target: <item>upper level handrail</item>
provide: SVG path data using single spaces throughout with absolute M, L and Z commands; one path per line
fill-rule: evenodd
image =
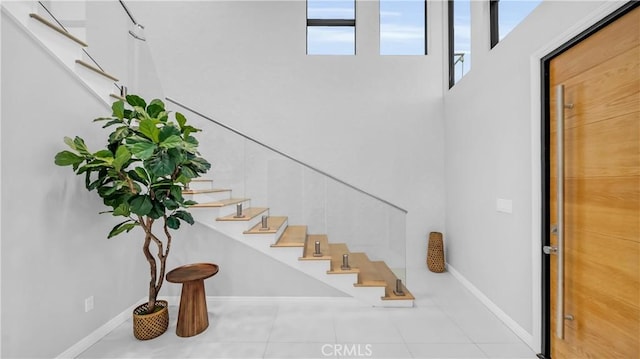
M 169 97 L 165 97 L 166 100 L 195 114 L 217 125 L 242 137 L 270 150 L 295 162 L 313 171 L 323 175 L 352 189 L 374 199 L 392 207 L 405 213 L 405 214 L 409 212 L 407 210 L 379 197 L 354 186 L 327 173 L 295 158 L 285 153 L 259 141 L 239 131 L 220 122 L 197 111 Z
M 140 24 L 135 20 L 127 6 L 126 6 L 122 0 L 119 0 L 119 2 L 129 17 L 133 23 L 135 25 L 143 29 L 144 29 L 144 26 Z

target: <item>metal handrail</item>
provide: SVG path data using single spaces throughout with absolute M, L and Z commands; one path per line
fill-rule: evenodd
M 144 29 L 144 26 L 140 24 L 135 20 L 127 6 L 126 6 L 122 0 L 119 0 L 119 2 L 129 17 L 133 23 L 135 25 L 142 29 Z
M 165 97 L 166 100 L 195 114 L 219 126 L 244 138 L 272 151 L 293 161 L 311 170 L 329 178 L 365 195 L 401 211 L 407 214 L 407 210 L 379 197 L 363 190 L 338 178 L 299 160 L 285 153 L 259 141 L 235 129 L 197 111 L 169 97 Z

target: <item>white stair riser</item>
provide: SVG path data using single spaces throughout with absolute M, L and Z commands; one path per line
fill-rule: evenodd
M 256 237 L 265 238 L 270 240 L 270 244 L 275 244 L 280 238 L 286 229 L 288 224 L 288 221 L 284 221 L 286 222 L 281 226 L 280 227 L 276 233 L 256 233 L 244 234 L 244 238 L 246 239 L 250 239 Z
M 185 194 L 182 196 L 186 199 L 190 199 L 195 201 L 199 203 L 214 202 L 229 199 L 231 198 L 231 191 L 217 191 L 219 192 L 205 193 Z
M 205 180 L 201 181 L 193 181 L 189 183 L 189 188 L 193 190 L 203 190 L 212 189 L 213 187 L 213 182 L 209 180 Z

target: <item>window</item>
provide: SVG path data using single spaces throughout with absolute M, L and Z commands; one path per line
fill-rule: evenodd
M 449 0 L 448 4 L 449 66 L 449 86 L 450 88 L 466 74 L 471 69 L 471 35 L 470 0 Z
M 543 1 L 541 0 L 490 0 L 490 17 L 491 49 L 500 41 Z
M 380 55 L 426 55 L 426 0 L 380 0 Z
M 307 0 L 307 54 L 312 55 L 355 55 L 355 0 Z

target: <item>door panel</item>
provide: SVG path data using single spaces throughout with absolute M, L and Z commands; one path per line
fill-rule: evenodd
M 551 113 L 550 136 L 550 223 L 555 224 L 557 220 L 556 106 L 556 85 L 564 85 L 564 102 L 572 105 L 565 108 L 563 146 L 564 175 L 562 179 L 564 188 L 564 299 L 563 303 L 556 303 L 558 255 L 552 255 L 550 259 L 551 354 L 553 359 L 612 358 L 640 358 L 640 44 L 640 8 L 637 8 L 550 61 L 550 107 Z M 555 310 L 562 304 L 565 314 L 572 317 L 563 320 L 564 338 L 557 338 Z M 551 246 L 557 246 L 557 236 L 551 234 Z

